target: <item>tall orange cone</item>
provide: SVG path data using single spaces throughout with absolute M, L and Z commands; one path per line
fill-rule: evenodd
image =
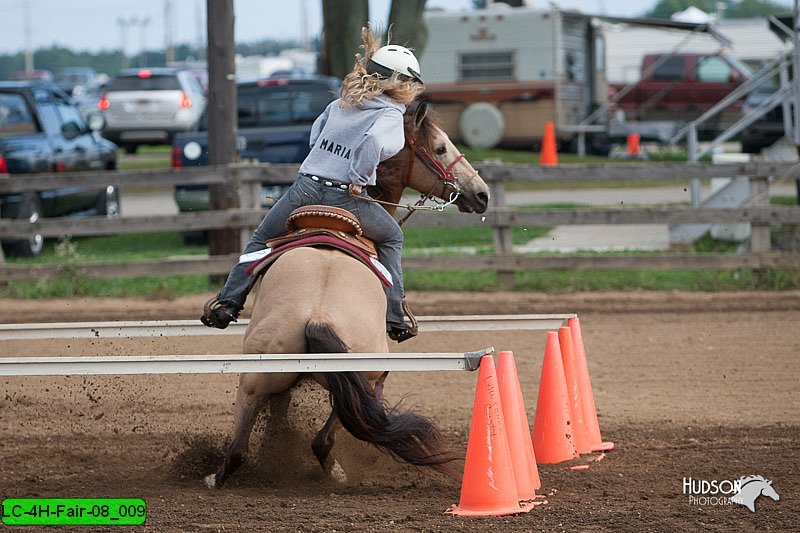
M 632 157 L 638 157 L 640 153 L 640 133 L 633 132 L 629 133 L 626 139 L 626 152 L 627 156 Z
M 572 459 L 579 456 L 575 446 L 571 421 L 566 382 L 557 333 L 552 331 L 547 334 L 547 341 L 542 368 L 533 431 L 533 444 L 536 458 L 539 464 L 556 463 Z
M 492 356 L 488 354 L 481 359 L 476 393 L 474 402 L 459 504 L 447 511 L 453 514 L 464 516 L 497 516 L 531 511 L 533 504 L 520 504 L 517 492 L 516 485 L 503 416 L 498 383 Z
M 577 363 L 570 327 L 561 327 L 558 332 L 559 344 L 565 373 L 572 426 L 576 449 L 580 454 L 592 452 L 586 428 L 585 417 L 580 392 L 580 385 L 578 376 Z
M 541 484 L 536 463 L 524 401 L 512 351 L 500 351 L 498 357 L 497 372 L 501 401 L 518 495 L 519 500 L 531 500 L 536 498 L 535 490 L 540 488 Z
M 558 164 L 555 133 L 553 122 L 548 121 L 546 124 L 544 135 L 541 146 L 540 155 L 540 166 L 550 166 Z
M 584 421 L 591 451 L 607 451 L 613 449 L 614 442 L 603 442 L 601 437 L 592 387 L 590 379 L 584 343 L 583 342 L 579 319 L 575 317 L 568 320 L 568 325 L 571 331 L 576 359 L 581 399 L 583 407 Z

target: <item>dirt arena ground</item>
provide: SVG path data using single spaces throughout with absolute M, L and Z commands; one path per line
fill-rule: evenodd
M 800 292 L 716 294 L 654 293 L 544 295 L 511 293 L 416 293 L 409 295 L 417 314 L 578 313 L 581 319 L 602 434 L 617 447 L 585 471 L 571 471 L 563 464 L 538 467 L 548 503 L 527 514 L 494 518 L 464 518 L 443 514 L 459 497 L 460 481 L 399 465 L 342 433 L 333 451 L 351 478 L 345 486 L 323 479 L 309 448 L 310 438 L 325 418 L 325 395 L 307 384 L 284 403 L 290 423 L 263 415 L 251 441 L 251 459 L 223 490 L 207 490 L 200 480 L 218 466 L 231 426 L 237 376 L 168 376 L 3 378 L 0 399 L 0 497 L 142 497 L 148 502 L 148 522 L 135 531 L 586 531 L 797 531 L 800 526 L 800 409 L 798 356 L 800 352 Z M 433 417 L 455 449 L 465 451 L 477 373 L 393 373 L 387 382 L 386 395 Z M 0 301 L 0 323 L 195 318 L 204 296 L 171 301 L 169 317 L 156 315 L 165 304 L 141 300 Z M 0 356 L 168 353 L 231 353 L 239 350 L 240 338 L 210 334 L 206 337 L 114 340 L 10 341 L 0 342 Z M 483 333 L 427 334 L 392 349 L 399 351 L 452 352 L 491 347 L 515 352 L 529 418 L 532 423 L 545 336 L 544 332 Z M 683 479 L 734 479 L 754 473 L 772 480 L 780 501 L 759 497 L 755 514 L 742 506 L 691 505 L 682 490 Z

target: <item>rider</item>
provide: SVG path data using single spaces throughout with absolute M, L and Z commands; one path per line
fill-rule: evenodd
M 380 47 L 380 41 L 369 28 L 363 28 L 362 36 L 365 55 L 357 54 L 353 70 L 344 78 L 340 98 L 331 103 L 313 124 L 310 137 L 311 151 L 299 168 L 299 178 L 269 211 L 246 246 L 240 261 L 234 265 L 220 293 L 207 304 L 201 321 L 207 326 L 223 329 L 237 319 L 254 280 L 244 272 L 247 264 L 253 261 L 252 253 L 265 249 L 265 242 L 285 233 L 285 220 L 294 209 L 308 204 L 324 204 L 349 210 L 361 221 L 364 235 L 375 242 L 379 258 L 391 275 L 393 284 L 386 288 L 387 302 L 387 331 L 391 339 L 401 342 L 416 335 L 416 330 L 405 323 L 403 305 L 404 294 L 401 266 L 403 233 L 399 225 L 387 211 L 376 203 L 368 201 L 365 187 L 376 183 L 376 168 L 379 163 L 397 154 L 405 145 L 403 117 L 406 108 L 424 89 L 418 61 L 411 51 L 401 46 L 391 45 Z

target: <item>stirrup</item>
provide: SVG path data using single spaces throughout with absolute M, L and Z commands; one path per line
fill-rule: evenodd
M 218 295 L 205 302 L 204 307 L 204 312 L 200 319 L 203 324 L 209 327 L 221 329 L 226 329 L 231 322 L 236 322 L 240 312 L 241 308 L 233 304 L 222 303 L 218 301 Z
M 396 341 L 399 343 L 414 337 L 418 335 L 418 323 L 415 317 L 405 299 L 402 304 L 403 313 L 409 318 L 411 325 L 404 324 L 401 326 L 390 325 L 388 331 L 389 338 Z

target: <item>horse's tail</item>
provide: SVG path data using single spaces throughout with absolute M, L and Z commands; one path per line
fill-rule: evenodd
M 428 418 L 410 411 L 402 412 L 376 397 L 364 373 L 354 372 L 325 372 L 325 377 L 329 387 L 331 405 L 345 428 L 356 438 L 374 445 L 395 458 L 417 466 L 427 466 L 452 476 L 459 474 L 451 462 L 459 458 L 451 452 L 436 425 Z M 311 320 L 306 327 L 306 337 L 310 353 L 347 353 L 349 349 L 328 324 Z

